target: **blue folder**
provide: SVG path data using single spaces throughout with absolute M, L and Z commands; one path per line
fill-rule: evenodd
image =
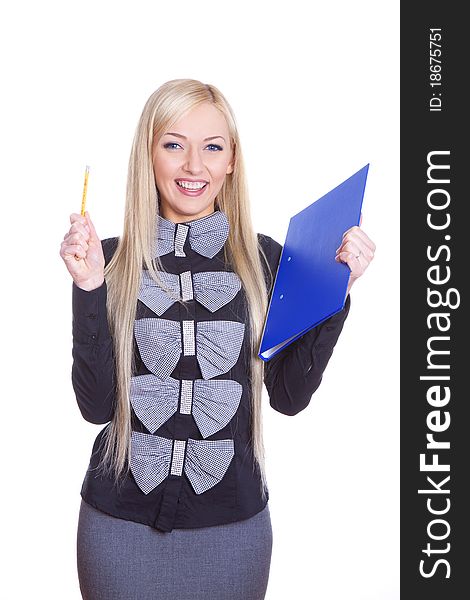
M 283 247 L 265 322 L 258 356 L 266 361 L 311 329 L 341 310 L 345 303 L 350 270 L 347 264 L 335 261 L 336 249 L 340 246 L 344 232 L 355 225 L 359 225 L 362 205 L 369 164 L 325 195 L 291 218 Z

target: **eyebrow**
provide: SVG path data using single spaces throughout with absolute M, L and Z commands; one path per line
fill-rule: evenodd
M 169 132 L 164 134 L 165 135 L 169 135 L 177 137 L 184 139 L 188 139 L 184 135 L 173 132 Z M 225 143 L 225 138 L 222 136 L 218 135 L 216 136 L 211 136 L 204 139 L 203 141 L 207 141 L 219 138 L 223 139 Z

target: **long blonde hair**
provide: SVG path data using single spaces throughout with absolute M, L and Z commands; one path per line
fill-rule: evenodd
M 148 99 L 143 109 L 135 134 L 129 161 L 123 234 L 119 239 L 116 251 L 104 270 L 108 290 L 107 303 L 108 320 L 114 345 L 115 361 L 116 403 L 113 417 L 103 434 L 104 450 L 98 469 L 115 475 L 115 482 L 128 471 L 131 434 L 131 408 L 129 396 L 130 379 L 134 369 L 133 332 L 142 268 L 148 269 L 150 275 L 158 284 L 167 289 L 158 276 L 157 270 L 164 271 L 160 258 L 153 256 L 158 225 L 159 203 L 152 161 L 152 150 L 154 142 L 188 111 L 203 103 L 211 103 L 224 115 L 229 129 L 234 159 L 234 171 L 227 175 L 214 205 L 226 214 L 230 226 L 224 254 L 240 278 L 246 294 L 248 318 L 247 331 L 250 335 L 250 371 L 248 375 L 252 401 L 252 426 L 251 437 L 255 459 L 261 472 L 261 492 L 264 499 L 267 486 L 262 426 L 262 395 L 264 363 L 257 355 L 269 297 L 260 256 L 268 264 L 252 225 L 246 180 L 239 137 L 233 111 L 222 93 L 214 86 L 191 79 L 175 79 L 160 86 Z

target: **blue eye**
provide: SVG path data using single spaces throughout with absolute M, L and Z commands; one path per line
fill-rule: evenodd
M 180 144 L 179 144 L 175 142 L 167 142 L 169 143 L 165 143 L 163 147 L 166 149 L 176 149 L 176 147 L 180 147 L 181 148 Z M 223 149 L 220 145 L 214 144 L 210 144 L 206 147 L 212 150 L 211 151 L 211 152 L 218 151 L 222 151 Z
M 175 142 L 172 142 L 164 144 L 164 148 L 169 148 L 173 146 L 179 146 L 179 144 Z

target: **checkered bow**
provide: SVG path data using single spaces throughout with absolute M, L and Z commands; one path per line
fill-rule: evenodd
M 245 324 L 241 322 L 220 320 L 216 321 L 177 321 L 160 318 L 144 318 L 135 320 L 134 327 L 135 338 L 143 362 L 149 371 L 161 379 L 165 379 L 172 373 L 178 362 L 181 354 L 188 355 L 195 355 L 204 379 L 209 379 L 227 372 L 236 364 L 239 356 L 244 336 Z
M 236 272 L 222 271 L 209 271 L 192 273 L 188 270 L 178 275 L 162 271 L 156 271 L 164 284 L 172 291 L 175 297 L 179 297 L 183 300 L 189 300 L 194 299 L 210 311 L 215 312 L 233 299 L 241 288 L 241 282 Z M 149 274 L 148 270 L 143 270 L 138 298 L 142 302 L 155 313 L 160 316 L 177 301 L 172 297 L 155 282 Z
M 179 380 L 169 377 L 165 380 L 160 380 L 153 373 L 131 377 L 130 400 L 136 415 L 152 434 L 171 417 L 178 409 L 179 401 L 181 396 L 180 412 L 193 415 L 194 420 L 204 438 L 208 437 L 223 428 L 233 417 L 239 405 L 243 387 L 235 380 Z
M 131 446 L 130 468 L 137 485 L 145 494 L 149 493 L 170 475 L 180 475 L 184 472 L 188 478 L 196 494 L 201 494 L 221 481 L 225 474 L 234 455 L 234 443 L 233 439 L 211 440 L 195 440 L 190 438 L 186 440 L 173 440 L 158 436 L 132 431 Z
M 187 236 L 188 237 L 190 246 L 194 251 L 208 258 L 212 258 L 222 249 L 228 236 L 229 230 L 229 225 L 227 217 L 224 212 L 217 210 L 206 217 L 184 223 L 175 223 L 158 215 L 157 237 L 154 255 L 161 256 L 174 251 L 177 256 L 186 256 L 183 247 Z

